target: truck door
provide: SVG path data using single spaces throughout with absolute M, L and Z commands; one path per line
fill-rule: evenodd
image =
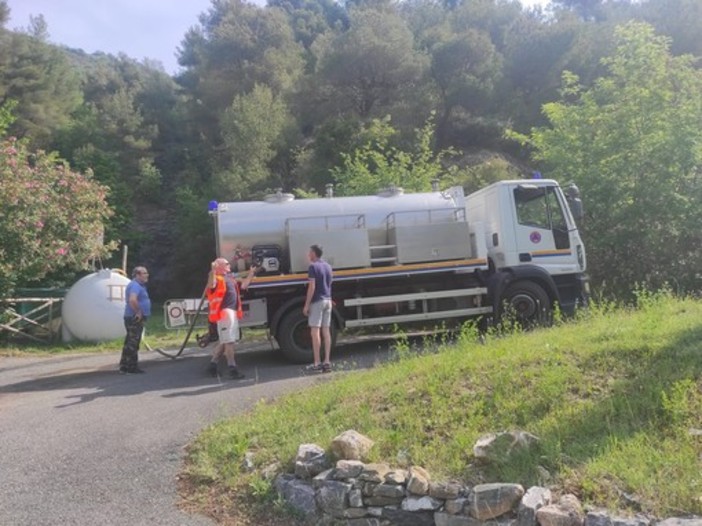
M 516 186 L 513 191 L 514 203 L 516 213 L 515 232 L 516 246 L 520 263 L 533 263 L 543 267 L 548 267 L 550 273 L 557 274 L 576 271 L 577 265 L 571 245 L 569 229 L 557 187 L 531 184 L 526 183 Z

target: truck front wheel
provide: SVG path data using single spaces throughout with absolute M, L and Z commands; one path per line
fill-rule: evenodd
M 302 310 L 296 308 L 287 313 L 282 319 L 276 334 L 276 339 L 284 356 L 291 362 L 303 364 L 313 362 L 313 355 L 311 338 L 308 323 L 308 318 L 302 314 Z M 330 328 L 332 339 L 332 352 L 336 341 L 337 329 L 333 321 Z M 324 351 L 324 341 L 320 350 L 322 360 Z
M 507 287 L 503 295 L 502 321 L 508 321 L 511 315 L 521 324 L 526 327 L 530 327 L 536 325 L 546 324 L 550 321 L 552 313 L 552 306 L 551 301 L 548 295 L 540 285 L 530 281 L 517 281 Z

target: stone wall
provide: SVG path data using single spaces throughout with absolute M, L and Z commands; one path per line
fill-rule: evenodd
M 351 429 L 335 438 L 328 454 L 324 448 L 314 444 L 304 444 L 299 447 L 295 463 L 295 474 L 279 474 L 275 480 L 275 489 L 291 508 L 305 517 L 307 523 L 319 526 L 335 525 L 364 526 L 599 526 L 702 526 L 702 518 L 692 517 L 661 520 L 645 516 L 616 517 L 603 510 L 585 511 L 575 495 L 565 495 L 555 498 L 550 489 L 542 487 L 532 487 L 525 490 L 520 484 L 506 483 L 481 484 L 471 487 L 456 482 L 434 481 L 426 470 L 418 466 L 395 468 L 383 463 L 365 463 L 359 459 L 365 457 L 374 442 Z M 516 447 L 528 447 L 539 439 L 530 435 L 519 432 L 494 435 L 481 439 L 474 448 L 474 453 L 481 458 L 492 458 L 500 452 L 508 454 Z

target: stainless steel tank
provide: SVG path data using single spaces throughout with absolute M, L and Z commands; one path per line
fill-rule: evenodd
M 215 215 L 218 254 L 234 262 L 234 270 L 245 270 L 255 258 L 252 252 L 258 247 L 259 253 L 264 254 L 268 246 L 272 252 L 279 247 L 283 261 L 280 268 L 281 272 L 297 271 L 294 260 L 307 254 L 291 253 L 290 238 L 297 235 L 304 239 L 323 238 L 332 243 L 345 245 L 355 254 L 360 254 L 369 247 L 385 246 L 389 243 L 389 222 L 393 225 L 461 220 L 465 221 L 464 208 L 465 204 L 462 188 L 456 187 L 443 192 L 437 191 L 425 193 L 405 193 L 400 189 L 391 189 L 372 196 L 346 197 L 331 197 L 297 200 L 290 194 L 274 194 L 261 201 L 218 203 Z M 360 243 L 363 237 L 366 246 L 348 246 Z M 347 264 L 347 267 L 365 266 L 360 264 Z

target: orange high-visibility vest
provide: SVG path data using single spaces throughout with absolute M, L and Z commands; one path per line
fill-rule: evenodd
M 221 306 L 226 293 L 226 289 L 225 276 L 220 275 L 216 275 L 216 284 L 214 288 L 207 288 L 207 294 L 209 309 L 208 320 L 214 324 L 222 318 Z M 237 281 L 229 276 L 229 278 L 235 289 L 236 295 L 236 309 L 237 319 L 243 319 L 243 310 L 241 300 L 240 290 Z

